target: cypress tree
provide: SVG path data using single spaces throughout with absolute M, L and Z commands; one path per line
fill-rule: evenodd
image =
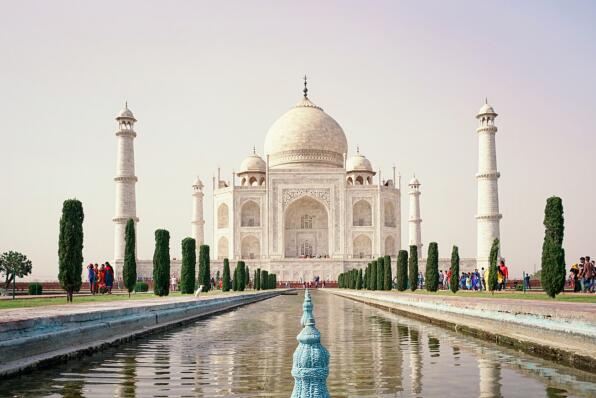
M 169 293 L 170 263 L 169 244 L 170 235 L 168 231 L 163 229 L 159 229 L 155 231 L 155 249 L 153 259 L 153 270 L 154 294 L 160 296 L 167 296 Z
M 458 292 L 459 286 L 459 279 L 460 259 L 457 246 L 453 246 L 451 258 L 451 264 L 450 268 L 451 274 L 451 278 L 449 282 L 450 290 L 454 293 Z M 481 275 L 481 279 L 485 276 Z
M 363 279 L 363 289 L 368 289 L 368 279 L 369 265 L 367 265 L 367 267 L 365 269 Z
M 392 275 L 391 258 L 389 255 L 385 255 L 387 256 L 384 256 L 384 289 L 387 290 L 392 290 Z
M 238 264 L 235 265 L 234 272 L 232 282 L 232 289 L 233 291 L 237 291 L 238 289 Z
M 419 274 L 418 267 L 418 249 L 416 245 L 410 245 L 409 266 L 408 274 L 409 278 L 409 283 L 411 291 L 415 291 L 418 286 L 418 272 Z
M 408 265 L 408 252 L 405 250 L 400 250 L 398 254 L 397 263 L 397 289 L 400 291 L 404 291 L 407 289 L 408 279 L 407 281 L 408 275 L 407 271 Z
M 374 291 L 375 290 L 377 290 L 377 261 L 375 260 L 374 259 L 371 263 L 371 277 L 370 275 L 371 281 L 371 285 L 370 289 Z
M 545 235 L 542 248 L 541 269 L 541 282 L 544 289 L 548 296 L 552 298 L 563 291 L 565 280 L 565 252 L 562 246 L 564 235 L 564 224 L 563 207 L 561 198 L 553 196 L 547 199 L 544 221 Z
M 182 262 L 181 267 L 180 288 L 180 292 L 184 294 L 190 294 L 194 293 L 194 289 L 196 282 L 195 270 L 196 266 L 196 241 L 192 238 L 188 237 L 182 240 Z
M 260 285 L 261 279 L 261 269 L 257 267 L 255 279 L 254 281 L 256 290 L 261 290 L 261 283 Z
M 274 289 L 275 287 L 275 274 L 268 274 L 268 289 Z
M 363 274 L 362 269 L 359 269 L 358 272 L 358 277 L 356 289 L 361 290 L 363 286 Z
M 268 272 L 265 270 L 261 270 L 261 278 L 260 285 L 262 290 L 266 290 L 268 285 Z
M 207 292 L 211 289 L 210 282 L 210 256 L 209 252 L 210 250 L 208 245 L 201 245 L 199 251 L 199 283 L 204 286 L 202 292 Z
M 227 292 L 230 290 L 230 272 L 229 261 L 226 257 L 223 261 L 223 270 L 222 291 Z
M 427 260 L 425 276 L 426 284 L 426 290 L 432 292 L 436 292 L 438 289 L 439 276 L 438 271 L 438 261 L 439 257 L 438 250 L 438 246 L 436 242 L 431 242 L 429 245 L 428 257 Z
M 239 291 L 244 291 L 246 287 L 246 269 L 245 262 L 243 261 L 239 261 L 238 264 L 238 286 L 237 286 Z
M 122 276 L 124 284 L 129 294 L 133 291 L 136 284 L 137 277 L 136 264 L 136 247 L 135 226 L 134 221 L 132 218 L 127 221 L 125 232 L 125 249 L 124 262 L 122 272 Z
M 489 257 L 489 267 L 488 286 L 488 290 L 492 292 L 497 289 L 498 279 L 498 265 L 497 265 L 499 254 L 500 248 L 500 244 L 499 239 L 495 239 L 492 245 Z
M 244 289 L 248 289 L 250 284 L 250 271 L 249 267 L 245 265 L 245 276 L 244 285 Z
M 383 290 L 384 288 L 384 261 L 383 257 L 379 257 L 378 259 L 377 257 L 377 274 L 376 272 L 377 279 L 376 286 L 377 290 Z
M 74 292 L 78 292 L 82 284 L 83 242 L 83 224 L 84 216 L 82 204 L 79 200 L 74 199 L 70 199 L 63 202 L 62 216 L 60 220 L 59 235 L 59 273 L 58 277 L 61 287 L 67 292 L 67 302 L 72 302 Z
M 253 273 L 253 289 L 256 290 L 257 290 L 257 271 L 256 269 Z

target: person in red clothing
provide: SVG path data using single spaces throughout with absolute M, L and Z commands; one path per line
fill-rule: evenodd
M 450 285 L 451 281 L 452 272 L 451 268 L 449 268 L 446 275 L 446 281 L 445 279 L 444 285 L 445 289 L 450 289 Z
M 503 276 L 503 280 L 502 285 L 500 290 L 505 290 L 507 281 L 508 279 L 508 269 L 504 262 L 504 260 L 501 260 L 499 265 L 499 269 Z

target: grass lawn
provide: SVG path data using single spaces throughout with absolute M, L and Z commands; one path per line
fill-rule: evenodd
M 461 290 L 454 294 L 450 291 L 444 290 L 437 291 L 436 293 L 427 292 L 426 290 L 417 290 L 414 292 L 408 291 L 398 293 L 401 294 L 409 294 L 432 295 L 449 296 L 466 297 L 471 299 L 479 297 L 482 298 L 491 298 L 540 300 L 544 300 L 553 301 L 544 292 L 528 292 L 524 294 L 523 292 L 494 292 L 496 293 L 469 291 L 463 291 Z M 555 301 L 572 302 L 577 302 L 596 303 L 596 294 L 580 294 L 564 293 L 556 296 Z
M 0 300 L 0 310 L 5 309 L 20 308 L 35 307 L 53 305 L 59 305 L 66 304 L 66 295 L 63 297 L 46 297 L 23 299 L 4 299 Z M 93 296 L 89 295 L 74 296 L 73 305 L 76 305 L 82 303 L 103 302 L 128 300 L 151 299 L 159 297 L 151 293 L 137 293 L 131 295 L 130 299 L 127 294 L 97 295 Z M 221 290 L 217 290 L 206 293 L 201 293 L 199 297 L 212 296 L 222 294 Z M 193 295 L 183 295 L 178 292 L 171 292 L 168 297 L 190 297 Z

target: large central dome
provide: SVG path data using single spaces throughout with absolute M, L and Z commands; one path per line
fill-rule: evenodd
M 347 151 L 347 142 L 346 137 L 341 127 L 334 119 L 313 103 L 305 96 L 296 106 L 284 114 L 272 125 L 267 134 L 265 142 L 265 154 L 269 156 L 269 167 L 274 168 L 332 167 L 344 167 L 344 155 Z

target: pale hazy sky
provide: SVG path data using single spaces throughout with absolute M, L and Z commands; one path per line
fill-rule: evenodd
M 33 260 L 35 278 L 56 279 L 58 226 L 63 199 L 75 197 L 84 202 L 85 262 L 112 260 L 116 140 L 114 119 L 126 98 L 138 121 L 136 147 L 139 257 L 152 258 L 155 228 L 167 228 L 171 233 L 171 256 L 180 257 L 180 240 L 190 234 L 191 184 L 198 173 L 206 184 L 206 238 L 211 244 L 211 177 L 220 165 L 227 180 L 255 144 L 260 154 L 268 127 L 300 98 L 302 74 L 310 75 L 309 97 L 341 124 L 353 154 L 356 146 L 388 177 L 394 162 L 407 183 L 414 171 L 421 181 L 423 242 L 438 241 L 441 257 L 449 257 L 452 244 L 458 244 L 463 258 L 476 255 L 476 196 L 477 144 L 475 115 L 486 96 L 499 114 L 497 140 L 500 194 L 502 251 L 515 275 L 540 267 L 544 207 L 547 196 L 562 196 L 566 223 L 565 245 L 568 264 L 584 253 L 596 256 L 596 156 L 596 3 L 588 1 L 512 1 L 508 2 L 442 1 L 291 1 L 18 1 L 0 1 L 0 251 L 21 250 Z M 407 195 L 403 199 L 402 245 L 407 245 Z

